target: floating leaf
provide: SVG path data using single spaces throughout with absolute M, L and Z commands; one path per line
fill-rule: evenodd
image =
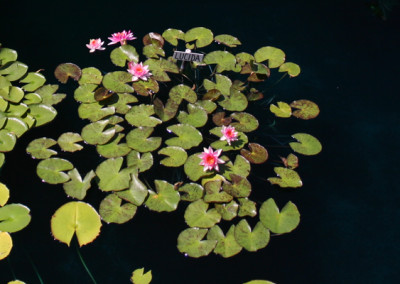
M 23 63 L 16 61 L 5 64 L 0 68 L 0 75 L 5 75 L 4 77 L 6 78 L 10 81 L 15 81 L 21 78 L 27 72 L 28 68 L 28 66 Z
M 195 44 L 197 48 L 205 47 L 211 43 L 212 43 L 213 39 L 213 35 L 212 31 L 206 28 L 202 27 L 197 27 L 191 29 L 185 33 L 185 41 L 188 43 L 196 40 Z M 188 44 L 185 47 L 190 48 Z
M 144 55 L 149 58 L 159 58 L 160 56 L 164 57 L 165 56 L 165 52 L 162 48 L 157 45 L 153 44 L 148 44 L 150 45 L 145 45 L 143 48 L 143 55 Z
M 33 157 L 31 158 L 42 159 L 46 159 L 51 157 L 52 156 L 57 154 L 57 152 L 48 148 L 52 147 L 53 146 L 58 143 L 54 139 L 46 138 L 40 138 L 34 140 L 29 143 L 26 150 L 28 154 L 29 154 Z
M 16 51 L 11 49 L 2 47 L 1 49 L 0 47 L 0 65 L 4 65 L 8 63 L 9 62 L 16 61 L 18 57 L 18 55 Z
M 232 112 L 231 117 L 238 122 L 235 122 L 231 123 L 231 126 L 235 127 L 236 131 L 245 132 L 251 132 L 257 129 L 259 125 L 259 123 L 257 119 L 252 115 L 248 113 L 242 112 L 238 112 L 240 113 L 233 113 Z
M 151 168 L 153 164 L 153 157 L 151 153 L 152 152 L 143 153 L 142 155 L 140 152 L 132 150 L 127 156 L 127 163 L 128 167 L 131 167 L 136 168 L 139 173 L 147 170 Z
M 79 133 L 67 132 L 60 135 L 57 141 L 58 144 L 63 151 L 72 152 L 78 151 L 84 148 L 80 145 L 75 142 L 80 142 L 84 140 L 82 138 Z
M 184 215 L 185 221 L 190 227 L 206 228 L 210 228 L 221 221 L 221 216 L 215 208 L 209 209 L 208 211 L 209 204 L 200 199 L 191 203 L 187 208 Z
M 205 190 L 205 195 L 203 199 L 205 203 L 225 203 L 230 202 L 233 198 L 233 196 L 229 194 L 225 191 L 222 191 L 222 186 L 221 188 L 222 181 L 220 180 L 214 180 L 216 181 L 212 181 L 206 182 L 204 186 Z
M 115 158 L 119 157 L 126 156 L 131 150 L 126 143 L 123 143 L 119 144 L 119 143 L 124 136 L 125 138 L 125 135 L 121 133 L 117 134 L 119 135 L 114 136 L 114 138 L 107 143 L 102 145 L 97 145 L 96 148 L 97 152 L 102 156 L 106 158 Z
M 278 177 L 276 177 L 268 178 L 268 181 L 272 184 L 276 184 L 280 186 L 281 187 L 290 187 L 294 188 L 302 186 L 302 182 L 298 173 L 293 170 L 287 168 L 281 167 L 275 167 L 274 170 Z
M 58 65 L 57 68 L 56 67 L 54 74 L 58 81 L 64 84 L 67 82 L 69 77 L 70 77 L 77 82 L 80 78 L 82 74 L 80 67 L 75 64 L 71 63 L 65 63 Z
M 224 140 L 218 140 L 210 144 L 211 147 L 215 149 L 223 149 L 221 150 L 225 152 L 227 151 L 238 150 L 242 148 L 248 143 L 248 139 L 246 135 L 242 132 L 238 132 L 237 140 L 231 142 L 231 146 Z M 219 137 L 223 136 L 222 135 L 222 127 L 216 127 L 212 129 L 209 132 Z
M 93 103 L 86 104 L 88 103 L 80 104 L 80 105 L 78 109 L 78 113 L 80 118 L 84 119 L 88 119 L 93 122 L 100 120 L 115 113 L 115 108 L 113 107 L 105 107 L 101 104 L 97 102 Z
M 179 186 L 179 191 L 184 193 L 182 194 L 181 195 L 181 200 L 186 201 L 192 202 L 202 198 L 204 190 L 202 186 L 196 183 L 187 183 L 180 187 Z
M 222 187 L 223 190 L 230 195 L 237 198 L 247 197 L 250 195 L 251 191 L 251 184 L 246 178 L 239 175 L 231 174 L 230 173 L 230 178 L 232 182 L 233 183 L 227 182 L 225 182 Z
M 242 52 L 235 55 L 237 63 L 243 66 L 247 63 L 250 63 L 255 60 L 253 56 L 253 55 L 250 54 L 245 52 Z
M 147 34 L 143 37 L 143 43 L 145 46 L 150 45 L 155 45 L 162 48 L 164 44 L 164 39 L 160 34 L 152 32 L 151 32 Z
M 0 207 L 4 206 L 7 202 L 9 198 L 9 190 L 6 185 L 0 182 Z
M 116 132 L 114 128 L 106 128 L 109 123 L 109 120 L 102 120 L 89 124 L 82 128 L 81 136 L 88 144 L 97 145 L 97 144 L 101 145 L 106 143 L 111 140 L 115 133 Z
M 194 127 L 198 128 L 203 126 L 206 124 L 208 117 L 207 113 L 201 106 L 197 106 L 193 104 L 188 104 L 188 113 L 181 111 L 177 117 L 177 118 L 180 123 L 192 125 Z
M 268 60 L 268 67 L 271 68 L 276 68 L 283 64 L 285 60 L 285 53 L 280 49 L 274 47 L 268 46 L 259 49 L 255 52 L 254 57 L 257 63 L 258 62 L 262 62 L 266 60 Z
M 134 126 L 139 127 L 141 126 L 146 127 L 154 127 L 163 122 L 161 120 L 151 116 L 155 113 L 154 111 L 154 107 L 155 106 L 151 105 L 139 104 L 141 105 L 133 106 L 130 110 L 125 116 L 127 122 Z
M 271 197 L 268 200 L 264 202 L 260 208 L 260 220 L 266 228 L 267 228 L 272 232 L 278 234 L 288 233 L 295 229 L 298 225 L 300 221 L 300 214 L 295 204 L 289 201 L 282 209 L 280 213 L 275 201 Z
M 252 217 L 256 216 L 257 214 L 256 203 L 252 201 L 247 198 L 239 198 L 238 200 L 240 204 L 239 209 L 238 216 L 241 217 L 247 216 Z
M 123 162 L 123 157 L 118 158 L 114 158 L 108 159 L 101 163 L 96 169 L 96 174 L 99 179 L 99 188 L 103 191 L 117 191 L 125 189 L 129 187 L 130 183 L 130 174 L 135 170 L 132 168 L 127 168 L 120 170 Z
M 130 73 L 123 71 L 114 71 L 116 72 L 111 72 L 104 75 L 103 80 L 103 86 L 107 89 L 117 93 L 134 93 L 134 89 L 129 85 L 125 83 L 130 82 L 132 82 L 132 76 Z
M 17 138 L 21 137 L 25 132 L 29 129 L 27 125 L 22 119 L 14 117 L 8 117 L 6 122 L 3 127 L 6 130 L 16 135 Z
M 138 206 L 142 205 L 148 195 L 148 190 L 146 186 L 142 183 L 138 177 L 137 173 L 132 173 L 131 176 L 131 180 L 130 185 L 128 189 L 116 192 L 117 195 L 121 198 L 137 206 Z
M 180 198 L 179 192 L 175 190 L 173 185 L 165 181 L 161 180 L 156 180 L 154 181 L 156 189 L 156 192 L 149 190 L 149 196 L 145 203 L 146 206 L 151 210 L 159 212 L 170 212 L 176 210 L 179 202 Z
M 29 223 L 31 219 L 30 212 L 29 208 L 21 204 L 8 204 L 0 208 L 0 231 L 7 232 L 11 233 L 19 231 L 26 227 Z
M 115 107 L 117 113 L 122 114 L 126 114 L 131 108 L 132 107 L 128 104 L 138 102 L 138 100 L 134 95 L 126 93 L 118 93 L 114 95 L 115 99 L 115 102 L 107 102 L 108 105 L 112 107 Z
M 208 255 L 215 247 L 217 243 L 217 240 L 202 240 L 206 234 L 208 230 L 207 229 L 189 228 L 180 233 L 178 237 L 178 242 L 177 247 L 180 252 L 186 254 L 191 257 L 197 258 L 199 257 Z
M 34 92 L 39 95 L 42 99 L 42 103 L 49 106 L 57 104 L 63 100 L 66 96 L 65 94 L 61 94 L 55 93 L 58 89 L 58 85 L 52 85 L 48 84 L 41 87 Z
M 264 225 L 260 222 L 258 222 L 252 232 L 251 228 L 245 219 L 242 219 L 237 225 L 234 233 L 236 241 L 243 247 L 247 250 L 253 252 L 266 247 L 268 243 L 270 238 L 270 234 L 268 229 L 264 227 Z
M 1 94 L 3 98 L 4 99 L 11 102 L 18 103 L 21 101 L 24 96 L 24 92 L 21 88 L 13 86 L 10 86 L 9 90 L 7 93 L 6 91 Z
M 248 101 L 255 101 L 263 99 L 264 97 L 263 93 L 259 92 L 257 89 L 253 88 L 252 89 L 251 87 L 250 92 L 247 96 Z
M 133 83 L 133 88 L 136 90 L 134 91 L 140 95 L 145 96 L 151 95 L 158 92 L 159 91 L 159 87 L 158 83 L 155 79 L 151 77 L 146 81 L 140 80 Z
M 205 78 L 203 83 L 206 90 L 209 91 L 215 89 L 219 90 L 223 95 L 229 96 L 231 92 L 230 92 L 232 84 L 232 82 L 229 78 L 229 77 L 218 74 L 215 75 L 216 81 L 216 83 L 213 82 Z
M 294 63 L 290 62 L 286 62 L 281 65 L 280 66 L 278 71 L 281 72 L 286 72 L 288 73 L 290 77 L 295 77 L 299 75 L 301 70 L 300 71 L 300 66 Z
M 168 98 L 165 108 L 161 100 L 157 98 L 156 97 L 154 101 L 153 101 L 155 113 L 159 116 L 162 121 L 167 121 L 175 117 L 177 111 L 179 106 L 180 105 L 173 100 Z
M 74 95 L 74 99 L 79 102 L 86 103 L 91 103 L 96 102 L 94 95 L 94 91 L 98 86 L 95 84 L 85 84 L 80 86 L 75 90 Z
M 176 29 L 170 29 L 172 28 L 165 30 L 162 35 L 163 38 L 171 44 L 171 45 L 176 46 L 178 45 L 178 39 L 183 40 L 184 40 L 184 32 L 180 30 Z
M 0 170 L 3 165 L 4 165 L 5 161 L 5 157 L 4 153 L 1 153 L 0 151 Z
M 25 282 L 18 280 L 13 280 L 15 281 L 11 281 L 6 284 L 27 284 Z
M 216 72 L 221 73 L 224 71 L 233 71 L 238 72 L 241 70 L 240 66 L 236 64 L 236 59 L 234 55 L 226 51 L 215 51 L 208 53 L 204 58 L 204 63 L 209 64 L 217 64 L 217 67 Z
M 169 156 L 168 157 L 161 160 L 160 163 L 165 166 L 168 167 L 178 167 L 182 166 L 185 162 L 187 158 L 187 154 L 185 150 L 183 148 L 174 146 L 171 146 L 160 149 L 157 154 Z
M 121 45 L 120 47 L 116 48 L 111 52 L 110 56 L 111 60 L 116 66 L 123 67 L 125 66 L 127 61 L 138 62 L 139 58 L 139 55 L 134 47 L 128 44 L 124 44 L 126 45 Z
M 277 106 L 272 104 L 270 106 L 270 111 L 276 115 L 277 117 L 286 118 L 290 117 L 292 113 L 291 107 L 287 103 L 279 101 L 278 103 L 277 101 Z
M 12 238 L 8 232 L 0 232 L 0 260 L 5 259 L 10 253 L 13 246 Z
M 80 78 L 78 82 L 80 84 L 78 85 L 89 84 L 95 84 L 99 85 L 101 82 L 103 77 L 101 73 L 101 71 L 96 68 L 93 67 L 90 67 L 82 69 L 82 73 Z
M 301 119 L 307 120 L 312 119 L 318 116 L 320 111 L 318 105 L 311 101 L 302 99 L 304 100 L 300 100 L 294 101 L 289 105 L 293 108 L 298 109 L 293 112 L 293 116 L 294 116 Z
M 178 85 L 177 85 L 170 89 L 169 93 L 169 97 L 179 105 L 183 99 L 184 99 L 190 103 L 195 103 L 197 99 L 197 94 L 188 86 L 182 84 Z
M 226 162 L 225 164 L 221 165 L 221 169 L 223 170 L 223 176 L 229 180 L 231 179 L 231 174 L 235 174 L 243 177 L 247 177 L 249 175 L 250 171 L 250 164 L 245 158 L 240 155 L 237 155 L 234 163 L 233 165 L 231 161 Z
M 56 184 L 63 183 L 67 182 L 70 178 L 68 174 L 64 173 L 64 171 L 68 171 L 73 169 L 73 164 L 68 161 L 64 159 L 56 158 L 49 158 L 41 161 L 37 166 L 37 173 L 40 178 L 46 182 L 52 184 Z
M 130 203 L 125 203 L 121 207 L 122 199 L 115 194 L 109 194 L 104 198 L 100 204 L 99 213 L 103 220 L 108 223 L 115 223 L 120 224 L 125 223 L 134 217 L 135 213 L 136 215 L 137 206 Z
M 155 150 L 160 146 L 162 141 L 161 137 L 149 137 L 152 133 L 154 130 L 154 128 L 148 127 L 139 127 L 130 131 L 127 135 L 126 140 L 129 147 L 135 150 L 143 153 L 146 152 L 151 152 Z
M 240 154 L 244 157 L 250 162 L 254 164 L 260 164 L 265 162 L 268 158 L 268 153 L 266 149 L 261 145 L 256 143 L 249 143 L 248 146 L 250 150 L 250 151 L 245 149 L 241 149 Z
M 286 157 L 288 158 L 281 157 L 281 159 L 285 166 L 286 167 L 290 169 L 294 169 L 298 167 L 299 163 L 298 161 L 298 157 L 291 153 Z
M 141 269 L 136 269 L 133 273 L 131 278 L 131 282 L 134 284 L 148 284 L 150 283 L 152 279 L 152 275 L 151 270 L 144 274 L 144 268 L 139 268 Z
M 239 208 L 239 206 L 233 199 L 231 202 L 224 204 L 215 204 L 215 207 L 217 210 L 221 215 L 223 220 L 227 220 L 229 221 L 236 217 L 237 216 L 237 212 Z
M 236 37 L 226 34 L 220 34 L 222 35 L 215 36 L 214 40 L 218 43 L 221 44 L 223 44 L 229 47 L 236 47 L 237 45 L 241 45 L 241 43 Z
M 92 206 L 86 203 L 76 201 L 72 201 L 61 206 L 54 214 L 51 219 L 51 230 L 54 238 L 68 245 L 68 247 L 75 232 L 77 237 L 80 246 L 86 245 L 94 240 L 99 235 L 101 226 L 102 226 L 100 216 Z
M 303 133 L 296 133 L 291 136 L 299 142 L 293 142 L 289 143 L 289 146 L 296 152 L 305 155 L 315 155 L 322 151 L 322 146 L 318 139 L 313 136 L 309 134 Z
M 253 281 L 249 281 L 245 283 L 242 284 L 276 284 L 270 281 L 264 280 L 251 280 Z
M 217 240 L 218 242 L 214 250 L 214 253 L 218 254 L 225 258 L 231 257 L 237 254 L 242 250 L 242 246 L 239 245 L 236 240 L 234 235 L 235 227 L 236 226 L 232 225 L 227 233 L 226 237 L 225 237 L 223 232 L 219 226 L 217 225 L 216 225 L 210 229 L 209 230 L 207 234 L 207 239 L 210 240 Z
M 44 76 L 42 74 L 34 72 L 29 72 L 21 81 L 20 79 L 20 83 L 28 83 L 24 85 L 21 88 L 28 92 L 33 92 L 44 84 L 46 80 Z
M 166 72 L 176 73 L 177 74 L 179 73 L 179 69 L 176 65 L 176 64 L 170 61 L 169 61 L 162 58 L 158 59 L 149 59 L 144 62 L 144 65 L 148 65 L 154 79 L 158 81 L 165 82 L 170 81 L 170 79 Z
M 201 134 L 197 129 L 190 125 L 184 124 L 175 124 L 175 125 L 168 126 L 167 131 L 171 133 L 172 132 L 178 136 L 179 137 L 174 137 L 167 140 L 164 142 L 169 146 L 176 146 L 181 147 L 185 149 L 189 149 L 197 146 L 202 142 L 203 138 Z
M 67 195 L 80 200 L 84 199 L 86 195 L 87 190 L 91 187 L 91 183 L 92 179 L 96 176 L 93 170 L 92 170 L 86 174 L 85 179 L 84 177 L 83 181 L 81 176 L 76 168 L 75 168 L 68 172 L 69 178 L 70 176 L 70 181 L 67 182 L 63 184 L 63 186 L 64 190 Z
M 218 104 L 224 109 L 230 111 L 242 111 L 246 109 L 248 105 L 247 97 L 242 93 L 237 91 L 233 91 L 230 96 L 224 96 L 222 100 L 218 101 Z
M 94 94 L 94 97 L 97 103 L 98 102 L 105 100 L 110 97 L 114 95 L 115 94 L 114 92 L 103 87 L 101 87 L 97 89 Z
M 30 108 L 30 115 L 34 117 L 36 121 L 35 126 L 36 127 L 40 126 L 52 121 L 56 116 L 57 115 L 57 111 L 51 106 L 43 104 L 33 104 L 35 105 L 30 105 L 29 110 Z

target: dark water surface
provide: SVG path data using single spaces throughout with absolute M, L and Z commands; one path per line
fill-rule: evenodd
M 272 238 L 268 247 L 256 253 L 242 252 L 229 260 L 213 255 L 197 259 L 186 258 L 176 250 L 176 237 L 186 226 L 183 219 L 183 207 L 171 214 L 159 214 L 140 208 L 133 220 L 123 225 L 104 225 L 101 234 L 95 242 L 79 250 L 98 283 L 128 283 L 132 270 L 142 267 L 153 270 L 153 283 L 241 283 L 254 279 L 266 279 L 279 283 L 399 283 L 400 260 L 399 255 L 400 223 L 398 174 L 399 166 L 397 149 L 400 139 L 398 106 L 399 102 L 399 54 L 400 8 L 394 8 L 386 21 L 374 16 L 364 1 L 249 1 L 158 2 L 146 1 L 100 1 L 94 2 L 54 1 L 46 4 L 42 1 L 0 1 L 0 43 L 19 52 L 19 60 L 29 65 L 31 71 L 43 68 L 49 83 L 56 83 L 52 74 L 55 67 L 61 62 L 75 62 L 82 67 L 93 66 L 101 68 L 104 57 L 98 54 L 89 55 L 85 45 L 90 38 L 106 38 L 110 33 L 130 28 L 139 39 L 151 31 L 161 33 L 169 27 L 185 30 L 198 26 L 208 27 L 216 34 L 227 33 L 238 37 L 243 43 L 241 49 L 252 53 L 262 46 L 270 45 L 284 49 L 288 60 L 298 63 L 302 69 L 300 77 L 282 82 L 272 93 L 284 101 L 306 98 L 319 104 L 322 112 L 317 119 L 309 121 L 278 120 L 276 128 L 279 133 L 307 132 L 319 138 L 324 148 L 319 156 L 301 158 L 300 174 L 305 185 L 300 190 L 282 190 L 257 181 L 254 190 L 265 191 L 265 200 L 271 195 L 278 198 L 280 207 L 290 199 L 297 205 L 302 215 L 300 226 L 292 233 Z M 35 265 L 45 283 L 92 283 L 78 257 L 74 242 L 70 247 L 53 240 L 50 231 L 50 218 L 57 208 L 68 201 L 61 187 L 41 183 L 35 172 L 36 163 L 25 152 L 26 146 L 32 139 L 45 136 L 56 138 L 64 131 L 79 132 L 83 124 L 77 117 L 77 106 L 72 97 L 73 88 L 62 86 L 60 91 L 68 93 L 68 98 L 56 107 L 60 113 L 52 124 L 33 130 L 20 139 L 15 150 L 6 155 L 6 163 L 0 178 L 11 190 L 11 202 L 26 204 L 31 209 L 32 223 L 23 230 L 12 235 L 15 244 L 9 259 L 0 262 L 0 284 L 16 278 L 31 284 L 39 283 L 31 262 Z M 87 201 L 96 200 L 91 189 Z M 83 166 L 90 166 L 88 161 L 82 161 Z M 261 123 L 264 113 L 258 113 Z

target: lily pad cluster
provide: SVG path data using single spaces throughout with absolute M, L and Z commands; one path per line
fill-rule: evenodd
M 241 250 L 256 251 L 268 245 L 271 235 L 289 233 L 299 225 L 300 214 L 295 204 L 289 201 L 281 209 L 271 197 L 258 204 L 252 199 L 251 169 L 268 161 L 268 150 L 256 141 L 250 142 L 260 124 L 254 114 L 246 111 L 249 105 L 263 102 L 264 94 L 256 88 L 267 83 L 272 72 L 280 72 L 296 78 L 301 68 L 295 63 L 287 62 L 285 53 L 279 48 L 264 46 L 252 53 L 234 52 L 234 48 L 242 43 L 236 37 L 224 34 L 215 35 L 208 28 L 198 27 L 184 32 L 177 29 L 167 29 L 162 34 L 150 33 L 144 36 L 140 54 L 137 46 L 126 42 L 133 40 L 133 36 L 126 32 L 115 34 L 126 39 L 119 38 L 121 45 L 111 50 L 110 59 L 117 69 L 106 73 L 95 67 L 82 68 L 72 63 L 59 64 L 54 75 L 64 84 L 71 78 L 79 83 L 73 95 L 78 104 L 78 116 L 88 122 L 79 133 L 68 131 L 58 137 L 50 138 L 45 137 L 34 140 L 27 146 L 27 151 L 33 158 L 41 159 L 37 166 L 37 174 L 44 182 L 61 185 L 67 195 L 78 200 L 84 200 L 87 192 L 93 186 L 99 189 L 104 198 L 97 208 L 81 201 L 73 201 L 58 209 L 51 221 L 53 236 L 67 245 L 75 232 L 81 245 L 91 242 L 99 233 L 101 225 L 100 218 L 107 223 L 124 223 L 132 219 L 140 206 L 159 212 L 172 212 L 179 206 L 187 206 L 183 217 L 188 227 L 178 235 L 178 250 L 189 257 L 203 257 L 213 252 L 226 258 L 238 254 Z M 302 186 L 301 178 L 295 170 L 298 165 L 298 157 L 291 153 L 274 169 L 276 176 L 268 178 L 271 184 L 284 188 Z M 68 160 L 68 156 L 92 146 L 102 158 L 101 162 L 89 172 L 82 173 Z M 306 155 L 314 155 L 321 151 L 321 145 L 315 137 L 304 133 L 296 133 L 288 146 L 295 152 Z M 288 107 L 277 106 L 274 113 L 292 113 L 291 108 L 297 108 L 300 118 L 316 116 L 314 103 L 299 101 Z M 200 156 L 206 148 L 217 150 L 220 166 L 205 170 Z M 189 53 L 204 53 L 203 62 L 189 62 L 173 59 L 173 51 L 185 51 Z M 223 139 L 225 126 L 235 130 L 234 140 Z M 88 45 L 91 51 L 104 52 L 99 39 Z M 132 76 L 132 65 L 152 74 Z M 73 216 L 82 216 L 81 221 Z
M 55 118 L 57 111 L 53 106 L 63 100 L 65 96 L 64 94 L 57 94 L 58 85 L 45 85 L 46 79 L 39 71 L 33 72 L 28 72 L 28 66 L 18 60 L 18 55 L 15 50 L 4 47 L 0 46 L 0 169 L 5 162 L 5 153 L 13 150 L 18 139 L 31 128 L 40 126 L 50 122 Z

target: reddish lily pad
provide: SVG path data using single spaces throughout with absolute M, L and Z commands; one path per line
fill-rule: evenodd
M 149 33 L 143 37 L 143 43 L 145 46 L 150 45 L 155 45 L 162 48 L 164 44 L 164 39 L 160 34 L 152 32 Z
M 303 99 L 304 100 L 300 100 L 294 101 L 289 105 L 293 108 L 298 109 L 293 112 L 293 116 L 294 116 L 301 119 L 307 120 L 312 119 L 318 116 L 320 111 L 318 105 L 311 101 Z
M 281 157 L 281 159 L 285 166 L 286 167 L 290 169 L 294 169 L 298 167 L 299 163 L 298 157 L 291 153 L 286 157 L 288 158 Z
M 232 183 L 231 183 L 227 181 L 223 184 L 222 188 L 225 192 L 234 197 L 238 198 L 247 197 L 250 195 L 251 191 L 251 183 L 244 177 L 238 175 L 232 174 L 230 176 Z
M 58 81 L 64 84 L 68 82 L 68 78 L 72 78 L 73 80 L 78 81 L 80 78 L 82 74 L 82 69 L 81 71 L 80 67 L 75 64 L 71 63 L 65 63 L 58 65 L 57 68 L 56 67 L 54 74 Z
M 250 151 L 245 149 L 241 149 L 240 154 L 244 157 L 250 162 L 254 164 L 260 164 L 265 162 L 268 158 L 268 153 L 266 149 L 261 145 L 256 143 L 249 143 L 248 146 L 250 150 Z

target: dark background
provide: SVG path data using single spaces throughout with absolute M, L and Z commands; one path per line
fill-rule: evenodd
M 57 83 L 52 72 L 60 62 L 75 62 L 82 67 L 101 66 L 102 54 L 89 54 L 85 45 L 90 38 L 105 38 L 114 32 L 130 28 L 139 39 L 134 45 L 141 46 L 140 39 L 148 32 L 161 32 L 170 27 L 186 31 L 192 27 L 203 26 L 210 28 L 215 35 L 225 33 L 238 37 L 244 44 L 238 49 L 252 53 L 262 46 L 271 45 L 285 50 L 287 60 L 298 63 L 303 70 L 300 76 L 283 82 L 273 91 L 283 102 L 303 98 L 315 101 L 321 108 L 321 115 L 312 121 L 278 120 L 276 127 L 279 133 L 307 132 L 319 138 L 324 148 L 319 156 L 301 158 L 300 174 L 305 185 L 297 190 L 282 190 L 257 182 L 257 190 L 280 196 L 279 206 L 291 199 L 297 205 L 302 215 L 300 226 L 292 233 L 272 238 L 268 247 L 256 253 L 242 252 L 229 260 L 213 255 L 199 259 L 186 258 L 175 248 L 177 235 L 185 226 L 181 210 L 171 214 L 157 214 L 141 208 L 133 220 L 123 225 L 104 225 L 100 237 L 79 250 L 98 283 L 128 283 L 132 270 L 142 267 L 153 270 L 153 283 L 241 283 L 254 279 L 266 279 L 278 283 L 399 283 L 399 196 L 398 176 L 399 168 L 398 144 L 400 140 L 398 107 L 399 103 L 399 50 L 400 6 L 387 13 L 386 20 L 374 14 L 367 1 L 202 1 L 195 2 L 157 1 L 98 1 L 94 2 L 62 1 L 6 1 L 0 0 L 0 42 L 6 47 L 17 49 L 20 60 L 28 65 L 31 72 L 43 68 L 48 83 Z M 9 259 L 0 261 L 0 283 L 6 283 L 15 277 L 28 283 L 39 283 L 34 265 L 45 283 L 92 283 L 78 257 L 74 242 L 70 248 L 52 239 L 49 223 L 51 216 L 57 208 L 68 200 L 60 187 L 42 184 L 34 172 L 37 163 L 25 153 L 26 145 L 34 138 L 45 136 L 55 138 L 65 130 L 78 132 L 83 124 L 77 120 L 76 105 L 72 99 L 73 89 L 63 86 L 61 91 L 68 93 L 68 98 L 57 107 L 59 114 L 54 123 L 31 131 L 18 141 L 17 149 L 6 155 L 6 163 L 0 178 L 11 190 L 11 202 L 23 203 L 31 208 L 32 222 L 27 228 L 12 235 L 15 244 Z

